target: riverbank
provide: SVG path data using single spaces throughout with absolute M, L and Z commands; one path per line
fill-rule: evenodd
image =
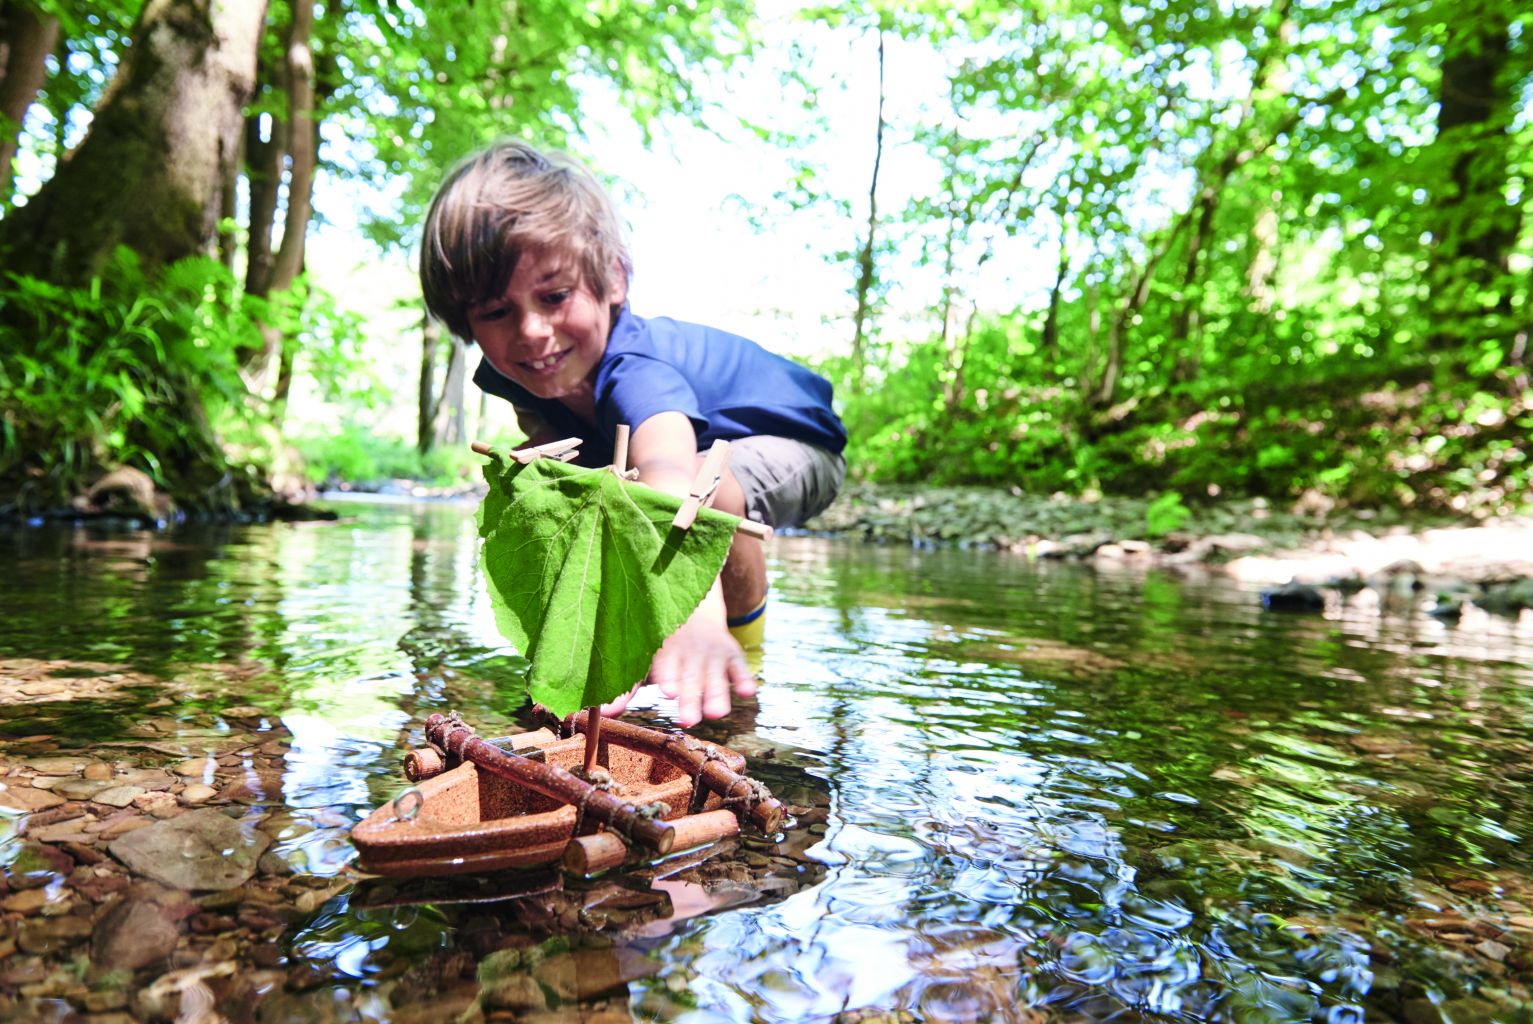
M 825 513 L 805 525 L 806 531 L 916 547 L 951 545 L 1007 551 L 1033 558 L 1218 571 L 1257 585 L 1299 584 L 1351 592 L 1368 587 L 1387 594 L 1420 593 L 1433 597 L 1446 615 L 1468 600 L 1492 611 L 1514 614 L 1533 607 L 1533 515 L 1480 522 L 1405 514 L 1395 509 L 1296 511 L 1259 499 L 1225 499 L 1202 506 L 1113 495 L 1094 499 L 1035 495 L 980 488 L 897 488 L 850 485 Z

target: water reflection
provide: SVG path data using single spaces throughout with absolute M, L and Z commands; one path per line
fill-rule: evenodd
M 490 735 L 525 724 L 517 703 L 526 665 L 501 642 L 479 580 L 471 515 L 451 506 L 359 507 L 349 521 L 172 534 L 28 531 L 5 538 L 15 566 L 0 587 L 0 856 L 10 893 L 45 892 L 16 902 L 0 934 L 45 934 L 44 904 L 96 922 L 103 907 L 21 822 L 67 781 L 39 773 L 41 760 L 74 753 L 125 770 L 178 771 L 177 799 L 199 784 L 214 807 L 237 805 L 273 839 L 252 886 L 304 893 L 302 913 L 280 923 L 281 962 L 250 961 L 269 987 L 242 997 L 273 1012 L 391 1016 L 415 999 L 462 1011 L 578 1016 L 596 1006 L 639 1019 L 1025 1021 L 1044 1019 L 1422 1020 L 1524 1014 L 1533 946 L 1527 853 L 1533 744 L 1533 630 L 1511 619 L 1439 623 L 1416 609 L 1339 600 L 1323 618 L 1264 614 L 1249 591 L 1220 580 L 1037 565 L 994 553 L 902 550 L 787 538 L 772 546 L 773 602 L 760 701 L 699 732 L 747 749 L 782 798 L 810 812 L 780 843 L 739 848 L 703 867 L 604 892 L 393 891 L 353 883 L 347 828 L 402 787 L 397 765 L 430 711 L 457 709 Z M 16 1009 L 71 947 L 38 953 L 30 937 L 0 975 L 1 1010 Z M 247 953 L 182 926 L 176 961 Z M 231 999 L 236 981 L 212 974 L 197 983 Z M 85 796 L 83 831 L 111 818 Z M 638 716 L 664 723 L 667 704 L 647 699 Z M 99 833 L 78 831 L 77 845 L 99 851 Z M 170 961 L 134 976 L 147 986 Z

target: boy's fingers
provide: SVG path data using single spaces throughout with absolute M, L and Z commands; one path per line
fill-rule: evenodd
M 701 708 L 702 686 L 698 684 L 695 675 L 685 674 L 678 688 L 677 700 L 678 710 L 678 721 L 684 728 L 695 725 L 702 719 Z
M 679 674 L 675 656 L 662 649 L 653 660 L 649 680 L 658 686 L 664 696 L 674 699 L 677 695 L 679 686 Z
M 730 660 L 727 656 L 719 658 L 710 658 L 706 664 L 707 671 L 704 677 L 702 712 L 706 718 L 720 718 L 729 714 L 731 703 L 729 688 L 728 666 Z
M 733 656 L 728 660 L 728 673 L 735 695 L 742 697 L 750 697 L 756 694 L 758 687 L 758 682 L 750 669 L 747 657 L 741 653 Z
M 633 697 L 637 694 L 640 684 L 636 684 L 629 692 L 600 707 L 600 712 L 603 717 L 615 717 L 623 714 Z

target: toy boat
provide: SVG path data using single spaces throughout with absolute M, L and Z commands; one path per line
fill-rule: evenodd
M 738 833 L 742 816 L 766 833 L 778 830 L 785 810 L 762 785 L 744 776 L 745 757 L 718 744 L 622 722 L 597 720 L 595 750 L 588 744 L 589 711 L 559 722 L 566 739 L 545 728 L 492 743 L 480 738 L 456 716 L 431 715 L 425 724 L 429 745 L 406 756 L 405 775 L 416 786 L 379 808 L 351 830 L 362 870 L 382 875 L 425 876 L 471 873 L 562 863 L 566 870 L 583 875 L 707 844 Z

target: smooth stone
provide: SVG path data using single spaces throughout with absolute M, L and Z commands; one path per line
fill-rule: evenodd
M 30 916 L 38 913 L 51 902 L 51 897 L 47 889 L 40 888 L 18 891 L 0 900 L 0 910 Z
M 111 783 L 103 781 L 83 779 L 72 779 L 57 784 L 50 791 L 71 800 L 86 800 L 93 799 L 96 794 L 111 788 Z
M 199 805 L 216 796 L 217 790 L 213 787 L 198 782 L 185 787 L 181 793 L 180 798 L 182 802 L 191 805 Z
M 91 950 L 92 963 L 105 970 L 135 970 L 166 958 L 175 950 L 180 938 L 179 929 L 155 903 L 131 898 L 119 902 L 103 915 L 95 929 Z
M 22 846 L 16 855 L 4 869 L 5 876 L 12 889 L 32 889 L 44 887 L 67 876 L 74 870 L 75 862 L 67 853 L 53 847 L 36 843 L 29 843 Z
M 261 855 L 271 843 L 270 837 L 256 828 L 244 828 L 216 809 L 206 808 L 185 813 L 175 818 L 146 826 L 113 841 L 107 849 L 134 872 L 174 888 L 186 890 L 223 890 L 242 885 L 253 876 Z
M 24 952 L 35 954 L 46 954 L 56 952 L 73 946 L 90 936 L 92 930 L 89 922 L 83 918 L 72 916 L 34 918 L 23 922 L 17 933 L 18 946 Z
M 147 792 L 138 786 L 122 785 L 106 789 L 96 794 L 92 799 L 96 802 L 123 809 L 133 803 L 135 798 Z
M 136 769 L 117 776 L 115 780 L 117 785 L 137 787 L 143 790 L 161 791 L 170 789 L 178 780 L 173 774 L 159 769 Z
M 38 811 L 65 803 L 65 799 L 44 789 L 37 789 L 30 786 L 8 786 L 0 783 L 0 808 L 24 812 Z
M 84 816 L 35 830 L 29 830 L 28 837 L 43 843 L 58 844 L 74 842 L 89 843 L 92 837 L 84 828 L 95 819 Z
M 91 762 L 89 758 L 63 756 L 30 759 L 23 762 L 25 766 L 40 775 L 79 775 Z
M 116 772 L 112 765 L 102 762 L 96 762 L 86 766 L 82 773 L 85 779 L 93 781 L 110 781 Z
M 207 778 L 217 771 L 218 765 L 216 760 L 210 756 L 186 760 L 177 765 L 174 770 L 177 775 L 189 778 Z

